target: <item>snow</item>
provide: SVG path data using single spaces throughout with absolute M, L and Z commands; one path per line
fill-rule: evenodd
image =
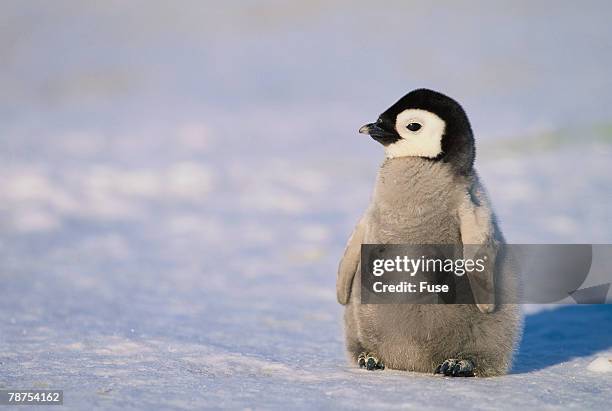
M 612 372 L 612 357 L 608 358 L 604 357 L 598 357 L 588 365 L 587 369 L 594 372 L 605 373 Z
M 612 243 L 611 106 L 609 5 L 517 5 L 504 10 L 482 1 L 467 11 L 448 3 L 373 8 L 365 3 L 327 5 L 248 2 L 240 6 L 186 1 L 183 8 L 141 1 L 92 4 L 57 0 L 53 5 L 4 2 L 0 7 L 1 30 L 0 121 L 0 388 L 63 389 L 66 409 L 181 409 L 196 408 L 265 409 L 440 409 L 455 406 L 470 409 L 608 409 L 612 399 L 612 374 L 592 371 L 612 356 L 612 306 L 526 306 L 525 332 L 511 375 L 487 379 L 453 379 L 388 370 L 370 373 L 351 366 L 345 359 L 341 324 L 342 308 L 335 302 L 335 270 L 347 236 L 367 203 L 382 149 L 357 131 L 407 90 L 420 86 L 435 87 L 461 99 L 472 120 L 478 143 L 477 165 L 510 243 Z M 433 20 L 438 29 L 423 36 Z

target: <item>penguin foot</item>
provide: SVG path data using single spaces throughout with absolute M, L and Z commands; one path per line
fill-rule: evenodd
M 471 360 L 447 359 L 443 363 L 439 365 L 434 372 L 434 374 L 442 374 L 446 376 L 457 377 L 471 377 L 475 376 L 474 372 L 475 366 Z
M 362 352 L 358 357 L 357 361 L 360 368 L 365 368 L 368 370 L 384 370 L 385 367 L 382 361 L 378 359 L 376 355 L 372 353 Z

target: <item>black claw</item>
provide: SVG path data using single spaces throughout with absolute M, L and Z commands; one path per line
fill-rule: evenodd
M 442 374 L 446 376 L 457 377 L 474 377 L 474 366 L 472 360 L 468 360 L 446 359 L 442 364 L 438 365 L 433 374 Z
M 359 355 L 357 359 L 357 362 L 360 368 L 365 368 L 368 370 L 378 370 L 376 369 L 384 370 L 385 368 L 384 364 L 373 354 L 364 352 Z
M 360 368 L 365 368 L 366 366 L 366 357 L 365 353 L 361 353 L 363 354 L 360 354 L 357 361 Z
M 367 361 L 366 366 L 368 370 L 374 370 L 376 367 L 376 362 L 374 358 L 372 357 L 371 357 L 367 359 Z

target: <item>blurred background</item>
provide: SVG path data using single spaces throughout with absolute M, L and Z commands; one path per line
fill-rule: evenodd
M 316 402 L 353 396 L 346 374 L 367 386 L 376 382 L 345 370 L 340 322 L 341 308 L 335 302 L 335 270 L 349 232 L 367 204 L 383 148 L 357 131 L 411 89 L 422 87 L 434 88 L 459 100 L 468 113 L 477 139 L 477 167 L 489 192 L 509 243 L 612 243 L 612 27 L 612 8 L 607 1 L 418 2 L 150 1 L 8 1 L 0 7 L 0 387 L 65 389 L 74 404 L 112 406 L 117 398 L 159 405 L 158 387 L 198 393 L 187 398 L 169 395 L 165 406 L 180 408 L 204 393 L 219 406 L 240 406 L 257 399 L 274 408 L 290 395 L 298 407 L 324 383 L 331 393 Z M 576 355 L 554 357 L 543 364 L 532 351 L 533 365 L 521 365 L 526 372 L 563 362 Z M 604 338 L 584 356 L 612 346 L 612 330 L 604 328 Z M 596 310 L 591 316 L 604 325 L 612 322 L 611 310 Z M 322 380 L 308 369 L 324 368 L 331 377 Z M 479 388 L 498 393 L 494 382 Z M 560 320 L 545 318 L 542 325 Z

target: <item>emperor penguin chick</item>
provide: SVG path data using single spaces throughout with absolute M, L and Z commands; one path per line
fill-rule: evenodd
M 449 376 L 493 376 L 508 373 L 522 324 L 518 303 L 519 277 L 505 252 L 503 236 L 497 224 L 487 196 L 474 169 L 475 145 L 470 123 L 462 107 L 454 100 L 440 93 L 426 89 L 418 89 L 407 94 L 379 116 L 378 120 L 359 129 L 360 133 L 367 134 L 383 145 L 386 157 L 379 171 L 370 204 L 350 237 L 338 270 L 337 297 L 339 303 L 346 306 L 344 315 L 346 346 L 350 359 L 366 369 L 393 369 L 442 374 Z M 483 274 L 467 274 L 470 286 L 480 284 L 472 288 L 473 304 L 361 304 L 361 244 L 429 244 L 452 245 L 462 249 L 464 258 L 470 253 L 468 245 L 478 245 L 487 249 L 494 262 Z

